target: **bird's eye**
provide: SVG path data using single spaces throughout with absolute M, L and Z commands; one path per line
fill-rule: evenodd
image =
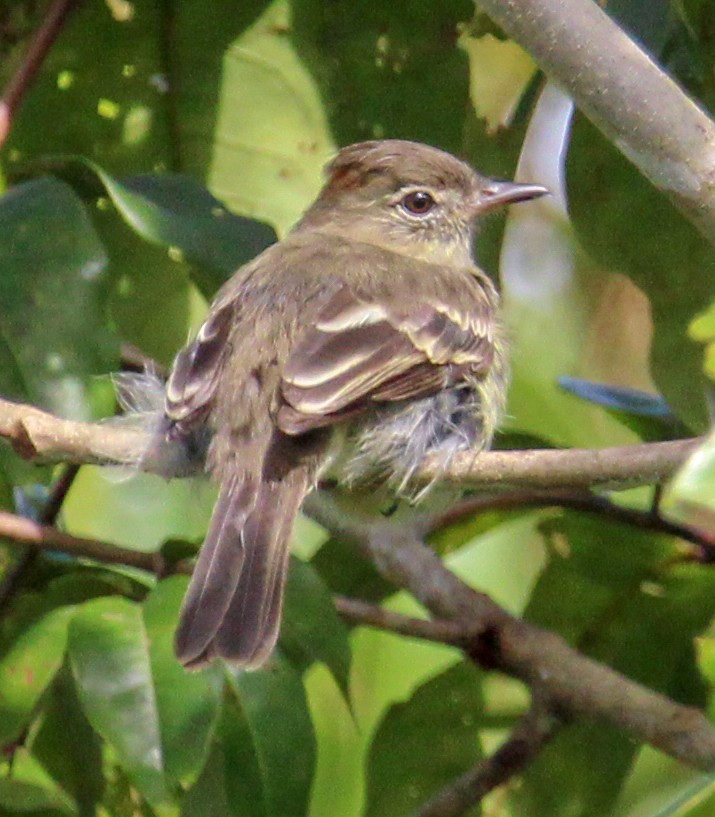
M 400 203 L 403 208 L 410 214 L 422 216 L 430 212 L 434 207 L 436 203 L 430 192 L 421 190 L 411 192 L 404 196 Z

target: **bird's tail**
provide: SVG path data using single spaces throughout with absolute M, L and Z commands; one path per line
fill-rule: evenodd
M 281 618 L 283 594 L 288 565 L 289 541 L 294 521 L 309 484 L 308 468 L 296 467 L 277 479 L 267 480 L 242 474 L 224 482 L 183 605 L 175 642 L 178 659 L 187 667 L 198 668 L 218 656 L 246 668 L 254 668 L 265 662 L 277 640 Z

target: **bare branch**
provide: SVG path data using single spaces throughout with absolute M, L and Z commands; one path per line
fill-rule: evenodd
M 701 441 L 696 439 L 599 449 L 544 450 L 485 452 L 478 455 L 466 454 L 455 457 L 448 473 L 441 477 L 457 483 L 494 488 L 495 484 L 544 488 L 629 487 L 657 482 L 672 474 Z M 61 461 L 102 464 L 121 464 L 141 462 L 142 470 L 164 473 L 166 465 L 145 455 L 147 437 L 138 429 L 107 423 L 91 424 L 62 420 L 32 407 L 0 399 L 0 437 L 7 438 L 22 457 L 42 461 Z M 428 481 L 441 473 L 428 461 L 420 473 Z
M 78 557 L 91 558 L 102 562 L 128 565 L 152 572 L 159 572 L 160 558 L 157 554 L 146 553 L 118 547 L 103 541 L 73 536 L 62 532 L 52 526 L 40 524 L 29 519 L 6 512 L 0 511 L 0 536 L 22 544 L 31 545 L 43 549 L 60 551 Z
M 591 487 L 610 488 L 623 488 L 660 482 L 672 474 L 703 440 L 691 439 L 598 449 L 587 449 L 508 451 L 492 451 L 481 454 L 462 453 L 454 457 L 447 474 L 441 477 L 457 483 L 480 487 L 494 487 L 494 482 L 502 485 L 548 489 L 562 488 L 583 489 Z M 429 460 L 419 473 L 427 480 L 440 476 L 440 470 Z
M 577 105 L 622 152 L 658 187 L 662 189 L 711 242 L 715 241 L 715 124 L 593 0 L 479 0 L 479 4 L 502 28 L 531 54 L 548 75 L 571 95 Z
M 446 787 L 414 813 L 414 817 L 461 817 L 490 792 L 520 772 L 532 762 L 542 749 L 556 734 L 563 722 L 549 713 L 549 708 L 536 701 L 519 722 L 509 737 L 492 756 L 481 761 Z
M 537 508 L 559 507 L 601 516 L 639 529 L 676 537 L 696 545 L 703 560 L 709 562 L 715 560 L 715 543 L 689 528 L 661 517 L 656 504 L 652 510 L 644 511 L 618 505 L 606 497 L 583 491 L 562 491 L 518 490 L 489 495 L 469 496 L 442 512 L 433 516 L 430 521 L 430 532 L 439 530 L 464 518 L 491 511 L 505 511 L 523 509 L 528 507 Z
M 16 111 L 42 65 L 47 54 L 61 31 L 70 12 L 78 0 L 54 0 L 51 5 L 42 24 L 35 34 L 19 67 L 6 86 L 0 101 L 0 147 L 4 144 L 10 132 Z
M 478 633 L 472 628 L 465 627 L 462 623 L 448 620 L 430 620 L 413 618 L 387 610 L 381 606 L 349 597 L 336 595 L 333 600 L 338 613 L 348 622 L 422 640 L 464 648 Z
M 603 718 L 687 764 L 706 770 L 715 769 L 715 732 L 703 714 L 694 708 L 682 706 L 579 654 L 553 633 L 543 631 L 507 613 L 487 596 L 473 590 L 446 569 L 437 555 L 404 527 L 366 519 L 350 520 L 342 508 L 324 496 L 309 501 L 309 513 L 327 528 L 353 542 L 373 562 L 384 577 L 412 592 L 440 621 L 423 621 L 376 609 L 355 600 L 338 599 L 336 607 L 351 620 L 412 636 L 462 647 L 471 659 L 486 667 L 497 669 L 527 682 L 536 697 L 547 697 L 559 717 L 582 715 Z M 95 540 L 75 537 L 12 514 L 0 512 L 0 536 L 35 546 L 110 563 L 126 564 L 161 575 L 165 567 L 159 554 L 140 553 Z M 174 567 L 174 572 L 189 573 L 192 567 L 184 560 Z
M 306 503 L 309 514 L 335 534 L 349 540 L 373 563 L 384 578 L 408 590 L 436 617 L 463 622 L 464 628 L 479 632 L 467 649 L 470 656 L 487 668 L 498 669 L 523 681 L 537 693 L 543 693 L 564 717 L 585 716 L 601 718 L 627 731 L 687 764 L 706 770 L 715 770 L 715 732 L 705 716 L 695 708 L 682 706 L 573 650 L 562 638 L 507 613 L 487 596 L 472 589 L 447 569 L 437 554 L 428 547 L 406 526 L 350 514 L 334 497 L 316 495 Z

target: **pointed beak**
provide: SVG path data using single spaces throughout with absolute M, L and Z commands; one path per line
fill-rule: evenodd
M 480 216 L 507 205 L 514 204 L 535 199 L 550 193 L 548 189 L 540 185 L 534 184 L 526 184 L 504 181 L 488 181 L 481 190 L 478 199 L 475 203 L 474 209 L 475 215 Z

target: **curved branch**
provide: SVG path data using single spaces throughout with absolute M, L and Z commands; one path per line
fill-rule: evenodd
M 698 445 L 701 439 L 693 439 L 601 449 L 539 450 L 468 453 L 456 455 L 446 475 L 428 460 L 420 471 L 425 480 L 436 478 L 477 486 L 513 486 L 547 488 L 575 488 L 598 487 L 622 488 L 659 482 L 672 474 Z M 92 424 L 63 420 L 33 407 L 0 399 L 0 437 L 7 438 L 22 457 L 39 461 L 59 461 L 96 464 L 135 464 L 141 461 L 141 469 L 166 476 L 166 458 L 153 458 L 147 454 L 147 437 L 145 431 L 121 424 L 103 423 Z
M 536 700 L 530 710 L 523 716 L 507 739 L 493 755 L 481 761 L 439 792 L 414 813 L 414 817 L 460 817 L 468 812 L 490 792 L 520 772 L 533 761 L 543 748 L 557 733 L 563 722 L 552 716 L 547 707 Z
M 41 67 L 51 47 L 61 32 L 69 14 L 78 3 L 78 0 L 54 0 L 50 7 L 42 24 L 35 34 L 25 55 L 15 74 L 11 78 L 4 90 L 0 104 L 0 148 L 5 142 L 10 132 L 17 109 Z
M 479 0 L 479 5 L 512 37 L 524 47 L 551 78 L 571 95 L 577 105 L 612 142 L 658 187 L 662 189 L 711 242 L 715 241 L 715 124 L 593 0 Z
M 522 680 L 537 694 L 545 695 L 558 715 L 598 717 L 623 729 L 687 764 L 705 770 L 715 770 L 715 731 L 703 713 L 694 708 L 680 705 L 666 697 L 577 652 L 558 635 L 541 629 L 508 613 L 487 596 L 472 589 L 446 568 L 437 554 L 427 546 L 406 526 L 347 513 L 340 501 L 328 495 L 314 495 L 308 500 L 306 510 L 319 523 L 351 543 L 373 563 L 382 576 L 398 586 L 407 589 L 437 618 L 461 621 L 467 632 L 478 633 L 464 646 L 470 657 L 488 669 L 497 669 Z

